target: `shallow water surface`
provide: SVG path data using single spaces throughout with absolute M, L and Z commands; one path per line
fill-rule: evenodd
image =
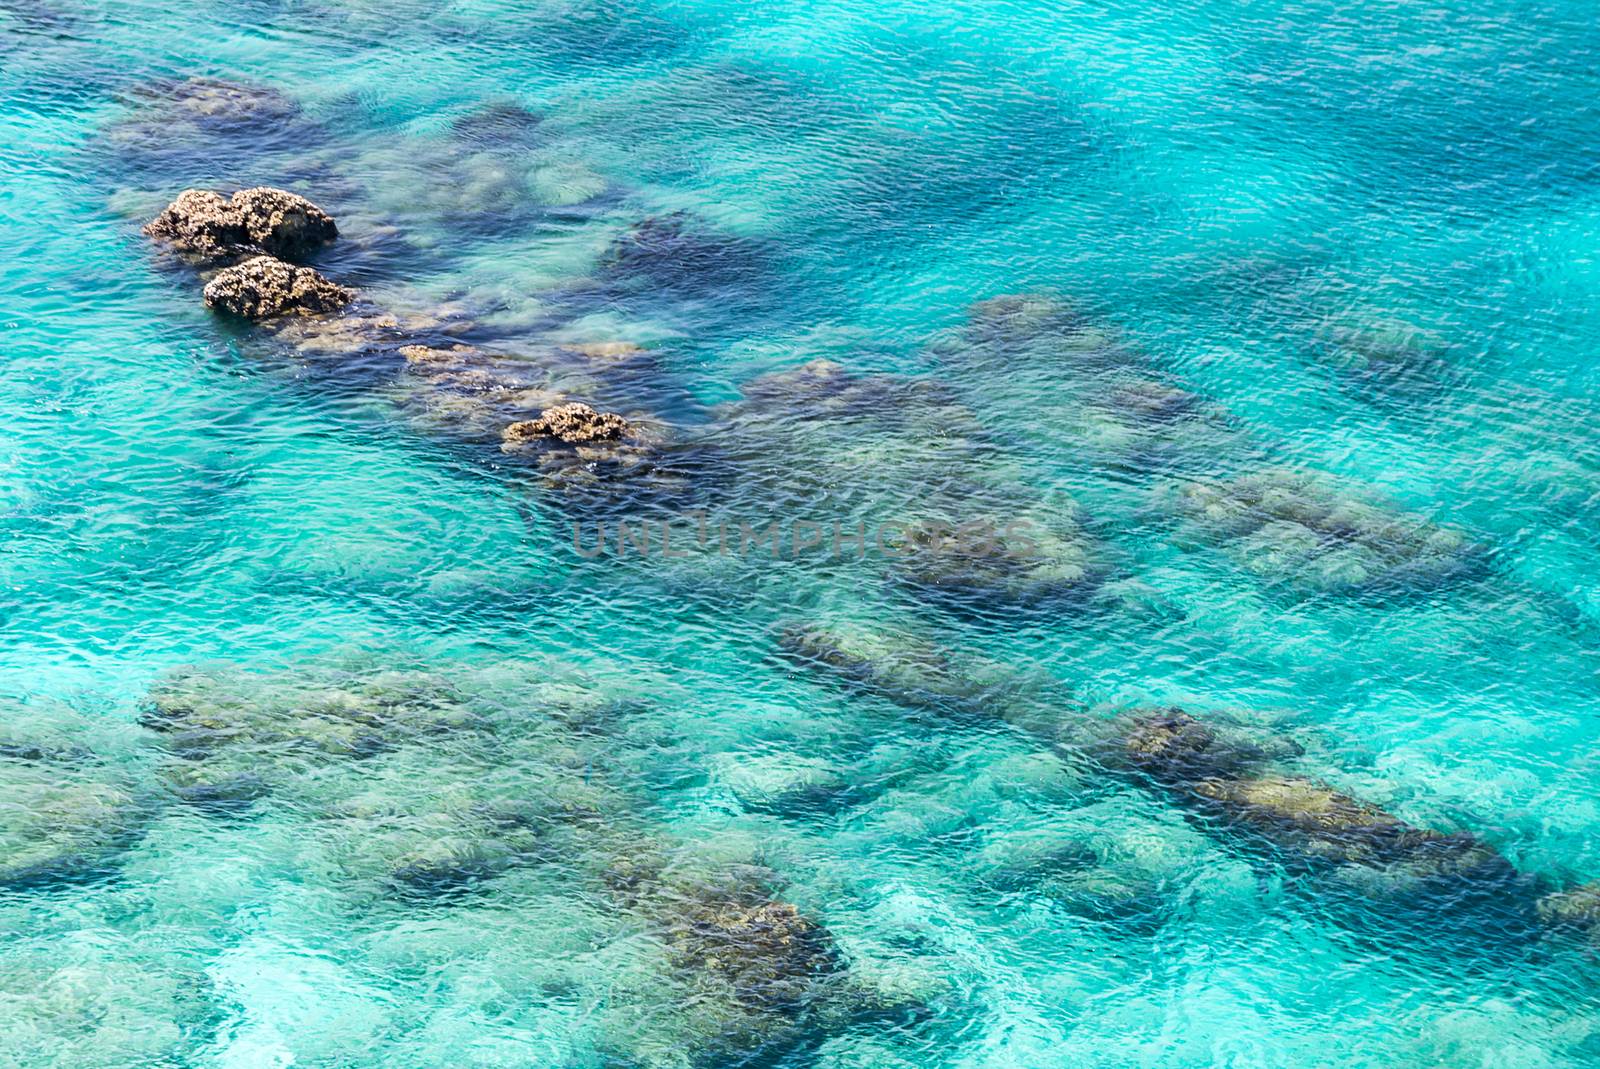
M 0 2 L 0 524 L 4 525 L 0 746 L 0 1066 L 1063 1067 L 1600 1066 L 1600 747 L 1600 376 L 1600 25 L 1580 2 L 1104 4 L 585 0 L 265 0 L 186 8 L 153 0 Z M 196 271 L 139 232 L 182 189 L 298 191 L 340 220 L 314 266 L 362 294 L 347 313 L 261 329 L 207 311 Z M 625 415 L 637 434 L 622 446 L 500 445 L 505 425 L 573 399 Z

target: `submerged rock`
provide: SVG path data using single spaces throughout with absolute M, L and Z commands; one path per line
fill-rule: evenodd
M 286 314 L 320 314 L 336 311 L 352 302 L 356 296 L 355 291 L 330 281 L 311 268 L 295 266 L 269 256 L 259 256 L 219 272 L 205 287 L 203 293 L 207 306 L 250 320 L 263 320 Z
M 1397 867 L 1418 880 L 1468 879 L 1490 890 L 1502 890 L 1517 879 L 1515 871 L 1497 852 L 1467 835 L 1450 835 L 1415 827 L 1377 807 L 1303 777 L 1271 774 L 1235 779 L 1208 778 L 1194 783 L 1187 789 L 1203 810 L 1223 820 L 1229 826 L 1261 838 L 1282 854 L 1310 861 L 1360 865 L 1371 868 Z
M 1130 766 L 1161 784 L 1171 786 L 1187 784 L 1206 779 L 1235 776 L 1266 761 L 1269 755 L 1263 747 L 1234 733 L 1223 732 L 1179 709 L 1165 709 L 1138 713 L 1128 718 L 1108 758 L 1113 764 Z
M 1549 926 L 1583 935 L 1596 945 L 1600 945 L 1600 881 L 1545 895 L 1537 903 L 1538 915 L 1542 922 Z
M 642 219 L 617 238 L 603 257 L 602 266 L 610 273 L 626 278 L 639 278 L 673 290 L 725 290 L 748 301 L 747 290 L 734 287 L 747 287 L 769 268 L 769 255 L 761 245 L 753 240 L 716 233 L 689 213 L 681 211 Z
M 123 853 L 139 841 L 156 810 L 151 790 L 140 785 L 144 766 L 143 735 L 63 708 L 30 704 L 5 707 L 0 721 L 0 887 L 25 887 L 106 876 L 116 868 Z
M 132 96 L 142 103 L 159 105 L 161 117 L 150 122 L 165 125 L 175 121 L 202 126 L 230 127 L 257 127 L 277 124 L 296 117 L 300 111 L 299 105 L 280 91 L 266 85 L 208 77 L 193 77 L 181 80 L 163 80 L 150 83 L 135 90 Z
M 616 440 L 628 430 L 628 422 L 621 416 L 614 413 L 600 413 L 585 404 L 574 402 L 543 410 L 538 419 L 517 422 L 505 427 L 503 441 L 509 446 L 550 438 L 571 444 Z
M 259 675 L 227 670 L 183 673 L 152 688 L 141 721 L 162 737 L 170 758 L 162 772 L 174 794 L 192 803 L 209 806 L 243 805 L 306 772 L 337 761 L 369 758 L 403 745 L 443 735 L 483 730 L 482 721 L 464 706 L 447 683 L 421 672 L 351 673 L 317 670 Z
M 64 768 L 52 763 L 0 761 L 5 781 L 0 787 L 0 886 L 29 886 L 41 883 L 99 876 L 110 870 L 119 855 L 139 839 L 152 811 L 120 777 L 102 771 Z
M 542 857 L 543 830 L 548 826 L 538 804 L 525 804 L 509 793 L 481 790 L 475 780 L 496 780 L 497 769 L 452 769 L 446 762 L 428 768 L 414 767 L 403 770 L 412 780 L 440 774 L 447 781 L 408 791 L 403 782 L 389 783 L 338 804 L 316 827 L 317 833 L 332 841 L 343 877 L 367 881 L 388 894 L 424 897 L 468 890 L 521 864 Z
M 1362 322 L 1332 324 L 1320 330 L 1315 350 L 1321 361 L 1333 369 L 1346 384 L 1365 394 L 1378 396 L 1393 395 L 1409 398 L 1426 396 L 1451 385 L 1460 377 L 1447 358 L 1447 348 L 1441 339 L 1421 328 L 1401 320 L 1376 318 Z
M 894 567 L 900 580 L 929 592 L 973 599 L 984 610 L 1007 604 L 1028 605 L 1091 594 L 1106 573 L 1096 541 L 1073 522 L 1070 512 L 1056 514 L 1052 528 L 1018 515 L 1006 521 L 998 517 L 982 517 L 957 523 L 941 520 L 921 520 L 906 527 Z
M 451 125 L 453 135 L 489 150 L 504 151 L 507 147 L 524 141 L 537 132 L 542 124 L 543 118 L 514 97 L 489 101 L 454 120 Z
M 127 954 L 112 956 L 122 941 L 111 937 L 65 938 L 53 944 L 31 939 L 34 945 L 26 948 L 19 933 L 0 960 L 0 1064 L 11 1066 L 176 1066 L 190 1063 L 194 1052 L 208 1044 L 208 1024 L 214 1024 L 221 1008 L 203 969 L 178 965 L 184 954 L 174 950 L 142 960 Z
M 1200 396 L 1175 385 L 1151 378 L 1137 377 L 1118 381 L 1111 385 L 1104 399 L 1099 402 L 1104 408 L 1134 424 L 1149 427 L 1160 427 L 1195 415 L 1203 411 L 1204 403 Z
M 680 1035 L 682 1065 L 706 1067 L 752 1063 L 810 1046 L 831 1030 L 826 1008 L 840 997 L 845 966 L 830 932 L 759 882 L 736 875 L 711 882 L 657 884 L 648 900 L 641 902 L 651 933 L 661 941 L 673 986 L 671 996 L 679 1007 L 670 1027 Z
M 724 762 L 719 777 L 747 811 L 784 816 L 804 816 L 833 810 L 845 802 L 850 792 L 850 783 L 842 772 L 824 761 L 782 754 L 750 756 Z
M 863 629 L 792 624 L 781 628 L 777 635 L 778 650 L 787 658 L 808 667 L 825 670 L 837 678 L 902 705 L 917 707 L 947 707 L 959 711 L 969 709 L 984 696 L 983 684 L 967 678 L 944 652 L 934 645 L 911 636 L 900 636 Z
M 1020 293 L 987 299 L 970 306 L 967 326 L 956 340 L 936 346 L 942 358 L 952 363 L 1002 371 L 1016 366 L 1017 361 L 1061 363 L 1077 368 L 1115 368 L 1141 363 L 1140 357 L 1054 295 L 1039 293 Z
M 1059 298 L 1048 293 L 1026 293 L 1005 294 L 975 302 L 968 309 L 968 332 L 975 340 L 1026 340 L 1045 334 L 1070 334 L 1087 327 L 1087 321 Z
M 1356 499 L 1309 474 L 1283 470 L 1268 470 L 1220 483 L 1190 482 L 1179 489 L 1174 498 L 1174 509 L 1207 540 L 1222 544 L 1248 569 L 1273 582 L 1315 593 L 1365 594 L 1430 589 L 1472 575 L 1481 563 L 1480 552 L 1460 532 Z
M 828 932 L 789 903 L 748 888 L 707 888 L 688 895 L 668 922 L 664 937 L 677 966 L 690 974 L 691 984 L 723 987 L 735 1003 L 752 1011 L 799 1010 L 816 992 L 818 984 L 831 978 L 841 967 Z
M 201 263 L 223 265 L 260 252 L 284 260 L 300 260 L 337 237 L 338 230 L 333 218 L 306 198 L 272 187 L 257 187 L 238 191 L 228 200 L 213 192 L 193 189 L 184 191 L 160 215 L 143 229 L 146 235 Z

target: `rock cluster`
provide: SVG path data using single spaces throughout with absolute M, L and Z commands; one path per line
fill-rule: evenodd
M 212 265 L 231 263 L 249 256 L 264 254 L 283 260 L 299 261 L 335 239 L 339 233 L 333 218 L 309 200 L 293 193 L 269 187 L 256 187 L 235 192 L 229 200 L 211 191 L 192 189 L 184 191 L 143 230 L 147 236 L 172 247 L 198 263 Z
M 270 256 L 258 256 L 221 271 L 204 286 L 203 297 L 207 306 L 246 319 L 260 321 L 287 314 L 315 315 L 337 311 L 351 303 L 356 295 L 353 290 L 330 281 L 313 269 L 290 264 Z
M 504 442 L 509 446 L 551 438 L 571 444 L 618 440 L 628 429 L 629 423 L 621 416 L 614 413 L 602 413 L 583 403 L 573 402 L 545 409 L 537 419 L 516 422 L 507 426 L 503 432 Z

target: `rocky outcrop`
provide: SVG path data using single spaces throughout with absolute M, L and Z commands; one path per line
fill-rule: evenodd
M 332 217 L 310 201 L 293 193 L 269 187 L 257 187 L 238 191 L 228 200 L 213 192 L 194 189 L 183 191 L 160 215 L 143 229 L 145 234 L 203 265 L 230 264 L 248 256 L 264 253 L 282 260 L 301 260 L 337 237 L 338 229 Z
M 629 424 L 623 417 L 614 413 L 601 413 L 583 403 L 574 402 L 545 409 L 537 419 L 516 422 L 506 427 L 502 438 L 508 447 L 546 439 L 553 439 L 570 444 L 617 440 L 628 430 Z
M 320 314 L 339 310 L 355 300 L 355 291 L 332 282 L 311 268 L 293 265 L 269 256 L 257 256 L 218 273 L 204 288 L 203 295 L 206 306 L 257 322 L 286 314 Z

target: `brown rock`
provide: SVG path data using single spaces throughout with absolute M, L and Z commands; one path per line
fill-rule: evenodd
M 239 191 L 227 200 L 215 193 L 203 190 L 186 190 L 144 229 L 144 233 L 203 263 L 228 263 L 260 251 L 281 259 L 298 260 L 338 236 L 334 219 L 308 200 L 293 193 L 268 187 L 258 187 Z
M 623 417 L 614 413 L 600 413 L 585 404 L 575 402 L 545 409 L 538 419 L 516 422 L 506 427 L 503 433 L 503 442 L 508 445 L 516 445 L 541 439 L 552 438 L 571 444 L 615 440 L 628 430 L 629 424 Z
M 206 305 L 250 320 L 261 320 L 288 313 L 307 314 L 333 312 L 354 300 L 355 292 L 330 281 L 311 268 L 295 266 L 269 256 L 258 256 L 219 273 L 203 290 Z
M 191 189 L 183 192 L 152 221 L 142 229 L 146 235 L 205 262 L 222 262 L 245 253 L 250 239 L 242 220 L 231 204 L 219 195 L 209 191 Z
M 252 243 L 271 255 L 284 259 L 294 260 L 302 258 L 317 248 L 334 240 L 339 232 L 332 217 L 306 198 L 286 191 L 269 187 L 255 187 L 236 192 L 231 199 L 231 207 L 238 215 Z

